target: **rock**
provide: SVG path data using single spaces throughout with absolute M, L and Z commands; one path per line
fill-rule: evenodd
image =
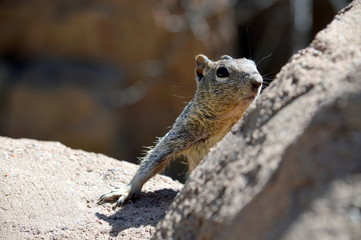
M 90 153 L 79 150 L 73 150 L 59 143 L 51 142 L 43 142 L 25 139 L 18 140 L 0 137 L 0 239 L 109 239 L 109 235 L 114 237 L 118 235 L 122 239 L 149 239 L 154 233 L 155 224 L 163 217 L 168 206 L 182 185 L 164 176 L 157 176 L 146 184 L 140 200 L 128 204 L 117 211 L 113 211 L 110 205 L 96 206 L 97 197 L 111 189 L 110 184 L 126 184 L 135 173 L 136 166 L 130 163 L 115 160 L 100 154 Z
M 361 44 L 361 1 L 353 1 L 350 5 L 341 11 L 327 28 L 317 34 L 310 46 L 293 56 L 288 64 L 284 66 L 273 82 L 247 114 L 233 129 L 209 154 L 192 174 L 182 190 L 175 199 L 162 222 L 157 226 L 156 239 L 347 239 L 361 239 L 360 193 L 361 167 Z

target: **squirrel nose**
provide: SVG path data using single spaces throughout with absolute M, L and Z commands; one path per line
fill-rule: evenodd
M 262 85 L 263 81 L 262 77 L 257 73 L 258 74 L 253 74 L 250 79 L 252 90 L 254 90 L 254 91 L 258 90 L 258 88 Z

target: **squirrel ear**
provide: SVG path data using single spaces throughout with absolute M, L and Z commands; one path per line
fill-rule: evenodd
M 232 60 L 233 58 L 231 56 L 227 55 L 223 55 L 222 57 L 221 55 L 221 60 Z
M 204 76 L 204 70 L 210 60 L 204 55 L 200 54 L 201 55 L 197 55 L 195 59 L 196 63 L 196 67 L 195 72 L 198 80 L 201 80 Z

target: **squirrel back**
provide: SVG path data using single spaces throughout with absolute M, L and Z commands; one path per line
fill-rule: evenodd
M 167 166 L 169 162 L 181 156 L 187 159 L 189 171 L 193 170 L 206 155 L 212 146 L 222 139 L 231 128 L 243 115 L 249 106 L 260 94 L 261 86 L 263 82 L 254 62 L 244 58 L 238 60 L 226 55 L 222 56 L 220 60 L 216 61 L 211 61 L 204 55 L 198 55 L 196 58 L 196 66 L 195 70 L 197 87 L 194 97 L 176 120 L 171 129 L 164 137 L 160 138 L 155 147 L 150 150 L 143 159 L 136 174 L 128 185 L 116 189 L 101 196 L 98 203 L 101 204 L 108 201 L 117 201 L 115 208 L 141 191 L 141 189 L 145 182 L 157 173 L 161 171 Z
M 260 93 L 261 87 L 263 81 L 261 76 L 258 71 L 254 62 L 244 58 L 238 60 L 226 55 L 222 56 L 220 60 L 216 61 L 212 61 L 203 55 L 196 56 L 196 67 L 195 72 L 196 76 L 197 88 L 194 97 L 176 120 L 170 132 L 183 131 L 184 127 L 192 135 L 203 139 L 182 154 L 187 158 L 189 170 L 192 171 L 205 156 L 211 147 L 221 139 L 242 116 L 252 102 L 257 98 Z

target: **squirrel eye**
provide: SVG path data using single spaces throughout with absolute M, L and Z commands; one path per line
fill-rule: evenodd
M 217 77 L 221 78 L 225 78 L 229 76 L 229 73 L 227 68 L 225 67 L 219 67 L 216 72 Z

